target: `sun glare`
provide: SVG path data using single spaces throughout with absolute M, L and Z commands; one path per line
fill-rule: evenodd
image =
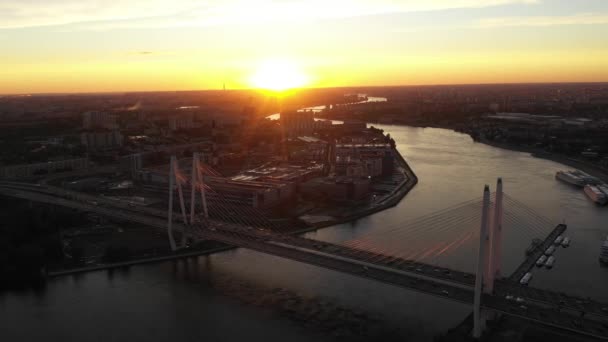
M 309 82 L 309 78 L 292 62 L 285 60 L 269 60 L 262 63 L 251 77 L 250 82 L 253 87 L 275 91 L 283 91 L 304 86 Z

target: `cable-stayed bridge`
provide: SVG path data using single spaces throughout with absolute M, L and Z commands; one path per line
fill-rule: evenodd
M 10 182 L 0 182 L 0 194 L 92 212 L 120 220 L 136 222 L 167 231 L 172 248 L 183 247 L 188 239 L 209 239 L 378 281 L 450 300 L 473 305 L 475 315 L 473 336 L 481 336 L 486 318 L 496 313 L 509 315 L 598 338 L 608 339 L 608 305 L 587 299 L 520 284 L 520 279 L 534 268 L 539 256 L 554 243 L 555 238 L 566 230 L 566 226 L 561 224 L 554 227 L 550 220 L 536 213 L 517 200 L 502 192 L 501 182 L 492 195 L 486 187 L 483 198 L 470 201 L 430 214 L 385 226 L 375 232 L 358 235 L 356 239 L 339 243 L 333 243 L 305 238 L 288 233 L 293 229 L 268 218 L 258 210 L 235 205 L 230 198 L 205 182 L 205 176 L 218 174 L 194 157 L 191 177 L 185 177 L 173 158 L 170 167 L 169 211 L 145 207 L 114 199 L 75 192 L 52 186 Z M 518 242 L 523 252 L 531 240 L 536 238 L 543 239 L 538 247 L 518 265 L 505 267 L 502 258 L 503 241 Z M 177 214 L 172 207 L 176 200 L 179 204 Z M 505 274 L 503 267 L 515 269 L 509 274 Z

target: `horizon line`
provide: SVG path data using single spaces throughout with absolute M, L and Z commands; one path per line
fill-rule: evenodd
M 401 87 L 421 87 L 454 86 L 474 86 L 519 85 L 546 85 L 569 84 L 608 84 L 608 80 L 604 81 L 565 81 L 543 82 L 513 82 L 491 83 L 441 83 L 419 84 L 370 85 L 347 86 L 322 87 L 304 87 L 287 89 L 284 91 L 303 90 L 345 89 L 360 88 L 378 88 Z M 250 91 L 273 91 L 268 89 L 258 88 L 234 88 L 230 89 L 214 88 L 208 88 L 206 89 L 158 90 L 127 90 L 105 91 L 91 91 L 79 92 L 75 91 L 61 92 L 42 92 L 20 93 L 0 93 L 0 97 L 13 96 L 39 96 L 50 95 L 54 96 L 67 95 L 101 95 L 135 93 L 150 93 L 173 92 L 206 92 Z

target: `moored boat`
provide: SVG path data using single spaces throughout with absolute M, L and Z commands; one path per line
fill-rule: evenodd
M 554 240 L 554 244 L 557 245 L 561 244 L 563 240 L 563 238 L 561 235 L 559 236 Z
M 547 268 L 552 268 L 554 264 L 555 260 L 555 258 L 554 256 L 550 256 L 546 261 L 544 265 Z
M 547 259 L 547 256 L 543 255 L 541 256 L 540 256 L 538 260 L 536 262 L 536 266 L 539 267 L 543 266 L 545 263 Z
M 600 205 L 605 205 L 608 201 L 608 197 L 598 186 L 592 185 L 587 185 L 583 188 L 585 193 L 591 200 Z
M 556 178 L 557 179 L 562 181 L 576 186 L 583 187 L 587 184 L 586 183 L 583 178 L 575 174 L 571 171 L 558 171 L 555 176 Z

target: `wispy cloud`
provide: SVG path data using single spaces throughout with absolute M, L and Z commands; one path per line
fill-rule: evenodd
M 563 16 L 531 16 L 509 17 L 488 18 L 479 20 L 475 26 L 479 28 L 517 27 L 541 27 L 561 25 L 587 25 L 608 24 L 608 14 L 582 13 L 578 14 Z
M 348 17 L 374 14 L 431 11 L 459 8 L 478 8 L 514 4 L 534 4 L 541 0 L 203 0 L 115 0 L 111 1 L 103 0 L 1 0 L 0 5 L 0 29 L 90 23 L 102 27 L 111 28 L 107 23 L 116 22 L 117 27 L 172 26 L 207 26 L 240 23 L 256 23 Z

